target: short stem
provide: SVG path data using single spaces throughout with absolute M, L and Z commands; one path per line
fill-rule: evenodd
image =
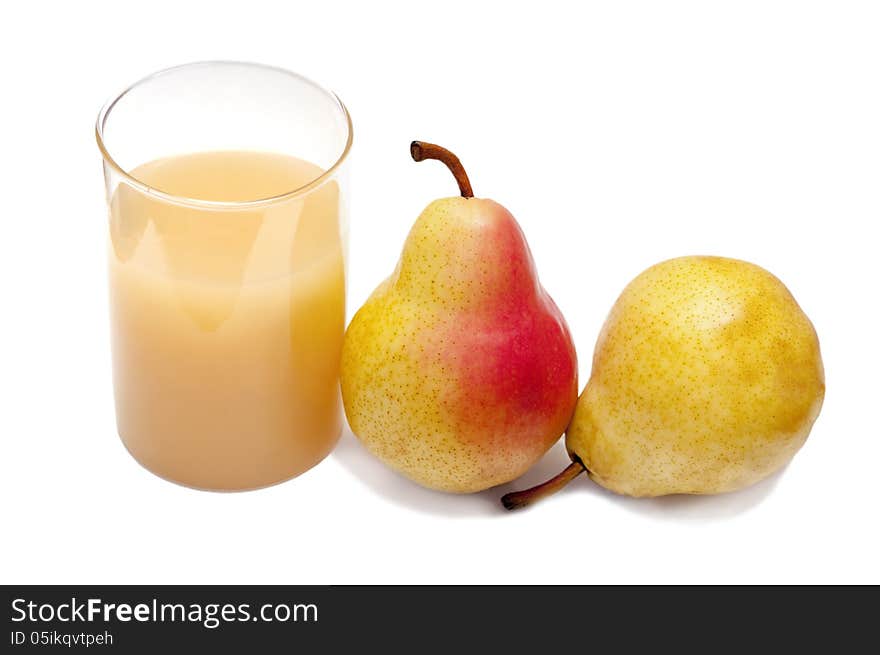
M 523 491 L 509 493 L 503 496 L 501 501 L 505 508 L 509 510 L 519 509 L 550 495 L 558 491 L 586 470 L 580 460 L 575 460 L 556 476 L 541 484 Z
M 419 141 L 413 141 L 410 146 L 410 152 L 412 157 L 417 163 L 427 159 L 432 159 L 440 161 L 446 165 L 454 176 L 458 185 L 462 197 L 467 198 L 472 198 L 474 194 L 467 175 L 458 157 L 450 151 L 440 146 L 431 143 Z

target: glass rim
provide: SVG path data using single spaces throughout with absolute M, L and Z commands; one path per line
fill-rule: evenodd
M 206 60 L 186 63 L 162 69 L 152 73 L 134 82 L 108 100 L 99 112 L 95 126 L 95 137 L 104 162 L 120 175 L 126 183 L 149 195 L 174 203 L 214 209 L 229 208 L 238 209 L 263 206 L 303 196 L 321 185 L 333 176 L 347 158 L 353 142 L 353 127 L 350 115 L 342 100 L 332 91 L 309 78 L 293 71 L 280 67 L 252 62 L 232 60 Z M 286 192 L 269 197 L 243 201 L 220 201 L 192 198 L 162 191 L 137 178 L 119 164 L 110 153 L 104 138 L 104 128 L 113 109 L 128 93 L 158 77 L 183 69 L 214 65 L 235 65 L 272 71 L 293 77 L 312 86 L 332 100 L 344 118 L 347 134 L 344 147 L 334 163 L 315 178 L 306 184 Z

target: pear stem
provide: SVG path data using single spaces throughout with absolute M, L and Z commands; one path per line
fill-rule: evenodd
M 457 156 L 450 151 L 438 145 L 421 141 L 413 141 L 410 146 L 410 152 L 414 161 L 419 162 L 428 159 L 432 159 L 440 161 L 446 165 L 454 176 L 459 187 L 461 196 L 465 198 L 472 198 L 474 194 L 466 172 Z
M 520 509 L 557 492 L 586 470 L 584 466 L 579 460 L 575 460 L 562 471 L 554 477 L 541 484 L 526 490 L 506 494 L 501 499 L 503 506 L 509 510 Z

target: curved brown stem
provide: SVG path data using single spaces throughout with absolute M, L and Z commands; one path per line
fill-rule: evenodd
M 575 460 L 556 476 L 545 482 L 529 489 L 506 494 L 501 499 L 503 506 L 509 510 L 520 509 L 560 490 L 575 478 L 587 470 L 579 460 Z
M 462 197 L 467 198 L 472 198 L 474 194 L 467 175 L 458 157 L 450 151 L 438 145 L 426 142 L 418 141 L 413 141 L 410 146 L 410 152 L 414 161 L 419 162 L 428 159 L 432 159 L 440 161 L 446 165 L 454 176 L 458 185 Z

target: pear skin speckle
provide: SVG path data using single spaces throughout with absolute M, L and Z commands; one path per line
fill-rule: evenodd
M 353 432 L 373 454 L 410 479 L 430 488 L 459 493 L 475 492 L 515 479 L 531 466 L 558 440 L 570 419 L 577 399 L 577 367 L 573 342 L 560 312 L 539 284 L 525 238 L 510 213 L 492 200 L 451 198 L 432 202 L 411 229 L 395 272 L 376 289 L 348 326 L 342 353 L 341 384 L 345 410 Z
M 643 272 L 628 285 L 615 304 L 599 336 L 594 354 L 592 375 L 579 400 L 566 440 L 567 449 L 582 460 L 594 480 L 612 491 L 633 496 L 656 496 L 679 493 L 708 494 L 730 491 L 750 485 L 784 466 L 804 443 L 821 408 L 825 390 L 823 366 L 816 331 L 786 287 L 768 271 L 747 262 L 717 257 L 685 257 L 663 262 Z

